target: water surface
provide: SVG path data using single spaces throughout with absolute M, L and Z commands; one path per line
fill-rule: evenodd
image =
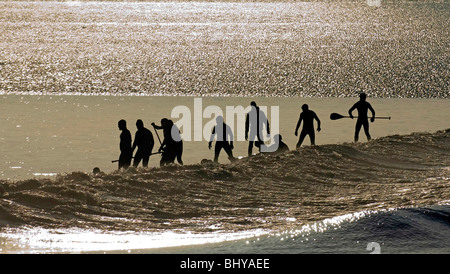
M 0 92 L 91 93 L 125 94 L 136 93 L 173 95 L 219 95 L 333 97 L 354 96 L 363 89 L 374 97 L 449 98 L 449 4 L 412 2 L 383 4 L 379 7 L 368 6 L 365 1 L 288 3 L 284 2 L 261 3 L 197 2 L 68 2 L 64 3 L 46 2 L 0 2 L 0 44 Z

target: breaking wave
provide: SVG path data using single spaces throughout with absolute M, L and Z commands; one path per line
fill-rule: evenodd
M 205 160 L 200 164 L 181 166 L 176 165 L 161 168 L 135 169 L 96 174 L 77 172 L 58 176 L 54 179 L 32 179 L 16 182 L 0 180 L 0 227 L 40 227 L 48 229 L 78 228 L 123 231 L 180 231 L 197 233 L 218 232 L 234 232 L 256 230 L 284 231 L 326 219 L 356 212 L 444 204 L 450 201 L 450 138 L 448 129 L 434 133 L 415 133 L 403 136 L 397 135 L 377 139 L 367 143 L 327 145 L 303 148 L 278 155 L 258 155 L 229 164 L 222 165 Z

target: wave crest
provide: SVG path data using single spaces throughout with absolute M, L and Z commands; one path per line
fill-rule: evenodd
M 384 137 L 367 143 L 327 145 L 303 148 L 278 155 L 258 155 L 225 165 L 204 161 L 200 164 L 181 166 L 169 166 L 161 168 L 137 169 L 108 173 L 90 174 L 75 172 L 58 176 L 54 179 L 33 179 L 16 182 L 0 181 L 0 226 L 19 226 L 26 225 L 53 228 L 79 227 L 97 229 L 153 231 L 163 229 L 199 232 L 218 231 L 237 231 L 258 229 L 284 230 L 333 217 L 365 210 L 375 210 L 404 207 L 430 205 L 449 200 L 450 192 L 448 185 L 450 178 L 450 129 L 431 133 L 415 133 L 403 136 L 397 135 Z

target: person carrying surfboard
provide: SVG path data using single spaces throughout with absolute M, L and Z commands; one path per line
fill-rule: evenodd
M 371 104 L 366 101 L 366 99 L 367 95 L 364 93 L 359 94 L 360 100 L 351 107 L 348 112 L 351 119 L 352 118 L 353 119 L 352 111 L 356 109 L 358 112 L 358 116 L 355 129 L 354 142 L 358 142 L 360 129 L 363 125 L 368 142 L 369 140 L 370 142 L 371 138 L 369 131 L 368 115 L 368 111 L 369 109 L 372 113 L 371 123 L 375 121 L 375 111 L 372 107 Z
M 321 130 L 321 122 L 320 120 L 314 111 L 310 110 L 309 111 L 309 106 L 307 104 L 303 104 L 302 107 L 302 111 L 299 118 L 295 131 L 295 136 L 298 136 L 298 130 L 301 125 L 302 121 L 303 123 L 303 127 L 301 132 L 300 135 L 298 143 L 296 144 L 296 148 L 300 148 L 306 135 L 309 135 L 312 147 L 313 146 L 315 145 L 315 133 L 313 124 L 314 122 L 314 118 L 317 122 L 317 131 L 320 132 Z

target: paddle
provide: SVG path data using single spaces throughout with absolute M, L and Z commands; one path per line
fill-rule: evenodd
M 344 118 L 352 118 L 349 116 L 344 116 L 337 113 L 331 113 L 330 115 L 330 119 L 332 120 L 336 120 Z M 390 120 L 391 119 L 390 115 L 389 117 L 375 117 L 375 119 L 388 119 Z M 356 116 L 352 117 L 355 118 L 359 118 Z
M 152 125 L 154 129 L 160 144 L 161 145 L 162 145 L 161 140 L 159 136 L 158 132 L 154 123 L 152 123 Z
M 156 153 L 151 153 L 150 155 L 160 154 L 163 152 L 154 152 Z M 112 163 L 118 162 L 120 160 L 113 160 Z M 132 158 L 134 158 L 133 156 Z

